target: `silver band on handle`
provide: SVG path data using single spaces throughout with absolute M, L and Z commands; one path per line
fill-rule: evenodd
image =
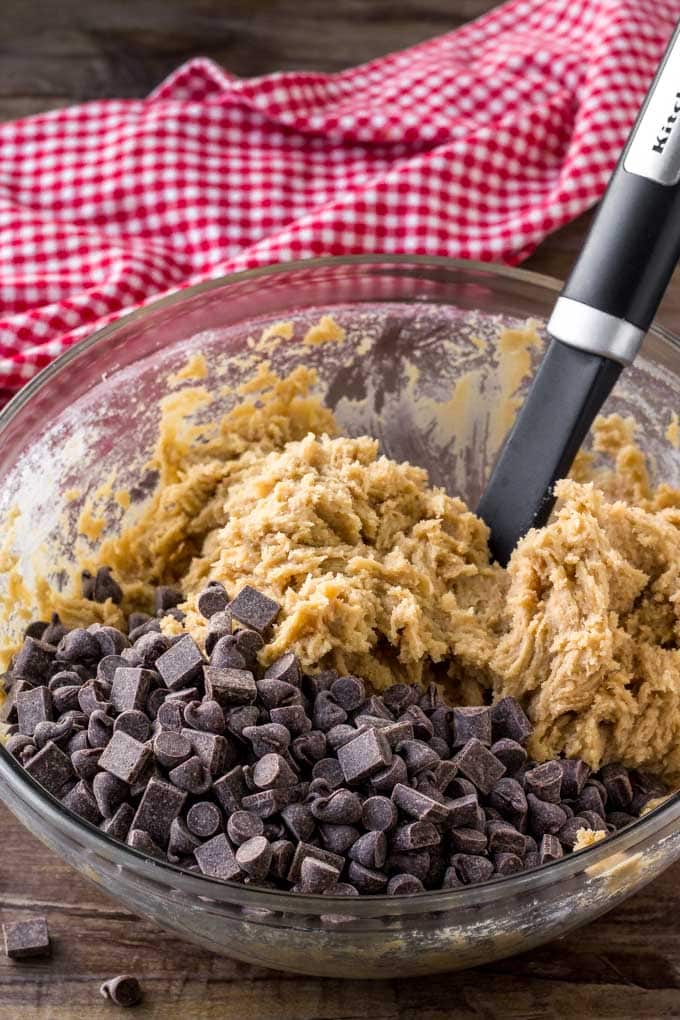
M 627 366 L 634 361 L 646 333 L 626 320 L 618 318 L 570 298 L 558 297 L 547 326 L 547 331 L 553 337 L 568 345 L 590 353 L 606 357 Z

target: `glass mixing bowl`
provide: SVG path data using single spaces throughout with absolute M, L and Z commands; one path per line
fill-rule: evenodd
M 172 388 L 167 378 L 196 350 L 205 353 L 211 371 L 201 383 L 216 398 L 210 414 L 235 402 L 231 389 L 266 358 L 282 373 L 303 362 L 318 369 L 318 387 L 348 433 L 368 432 L 379 438 L 386 454 L 428 467 L 432 480 L 475 504 L 491 463 L 533 370 L 540 348 L 497 342 L 499 328 L 547 318 L 559 283 L 517 269 L 436 259 L 364 257 L 320 260 L 243 273 L 186 290 L 132 314 L 77 345 L 30 383 L 0 415 L 0 521 L 28 588 L 41 570 L 60 584 L 54 565 L 59 555 L 72 556 L 81 501 L 112 479 L 142 501 L 153 479 L 144 475 L 158 426 L 158 400 Z M 69 813 L 30 778 L 0 746 L 0 796 L 27 828 L 78 870 L 134 911 L 209 949 L 251 963 L 309 974 L 359 978 L 400 977 L 469 967 L 532 948 L 602 914 L 654 878 L 680 856 L 680 799 L 677 795 L 606 842 L 532 872 L 499 879 L 481 887 L 395 898 L 334 899 L 261 890 L 217 881 L 145 858 Z M 680 456 L 664 438 L 671 409 L 680 406 L 680 345 L 659 326 L 651 330 L 637 364 L 625 374 L 605 408 L 636 416 L 643 446 L 653 456 L 657 475 L 680 487 Z M 305 347 L 294 338 L 265 346 L 247 341 L 265 326 L 287 318 L 296 323 L 296 337 L 328 311 L 346 328 L 346 341 Z M 125 511 L 112 499 L 103 507 L 111 528 L 119 527 Z M 18 639 L 23 623 L 12 615 L 2 639 Z M 7 575 L 1 575 L 0 594 L 7 594 Z M 16 506 L 22 513 L 7 527 Z M 135 499 L 126 514 L 139 512 Z

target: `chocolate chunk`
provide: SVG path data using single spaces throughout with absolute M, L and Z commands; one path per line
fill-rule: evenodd
M 253 769 L 253 783 L 258 790 L 265 790 L 277 788 L 289 788 L 297 782 L 297 777 L 286 760 L 282 755 L 274 753 L 267 753 L 256 762 Z
M 154 608 L 156 613 L 166 613 L 171 609 L 179 605 L 184 601 L 184 597 L 183 593 L 168 586 L 160 586 L 156 588 L 154 596 Z
M 539 799 L 533 794 L 528 794 L 527 799 L 529 810 L 529 817 L 530 829 L 535 838 L 539 840 L 546 834 L 556 834 L 566 822 L 567 815 L 558 805 Z
M 151 748 L 120 731 L 114 732 L 108 744 L 103 751 L 99 761 L 99 767 L 111 773 L 131 785 L 140 775 L 151 757 Z
M 191 832 L 183 819 L 179 816 L 174 818 L 171 824 L 168 846 L 168 859 L 172 863 L 184 857 L 193 856 L 194 851 L 199 847 L 202 841 Z
M 161 860 L 166 860 L 166 855 L 164 850 L 159 847 L 147 832 L 137 829 L 131 828 L 126 839 L 127 845 L 145 855 Z
M 42 749 L 35 754 L 25 766 L 26 772 L 52 794 L 56 797 L 60 797 L 66 785 L 75 778 L 74 769 L 68 756 L 53 742 L 48 742 Z
M 186 816 L 187 827 L 191 833 L 203 839 L 207 839 L 215 835 L 221 829 L 222 819 L 219 809 L 210 801 L 200 801 L 193 804 L 189 809 Z
M 140 711 L 144 709 L 151 684 L 155 675 L 146 669 L 126 666 L 117 668 L 114 674 L 109 698 L 117 713 L 121 713 L 127 710 L 135 710 Z
M 310 806 L 313 816 L 321 822 L 331 824 L 352 825 L 358 822 L 362 816 L 362 802 L 358 794 L 343 788 L 335 791 L 325 798 L 320 797 L 313 801 Z
M 360 836 L 359 830 L 355 827 L 351 825 L 341 824 L 331 824 L 319 823 L 319 832 L 324 847 L 333 853 L 341 855 L 346 853 L 350 846 L 352 846 Z
M 2 924 L 6 955 L 12 959 L 23 959 L 50 955 L 51 948 L 47 923 L 44 917 L 34 917 L 29 920 L 6 923 Z
M 633 789 L 628 771 L 623 765 L 609 764 L 603 767 L 600 773 L 601 779 L 607 791 L 608 797 L 608 805 L 616 810 L 629 811 L 633 796 Z M 21 724 L 21 719 L 19 725 L 23 732 L 27 732 Z
M 348 851 L 349 858 L 368 868 L 379 870 L 384 867 L 387 855 L 387 838 L 384 832 L 378 831 L 369 831 L 358 838 Z
M 167 849 L 170 836 L 170 828 L 173 820 L 179 815 L 186 800 L 186 794 L 168 783 L 153 777 L 148 783 L 136 812 L 132 825 L 133 829 L 137 829 L 147 832 L 157 845 Z
M 451 864 L 454 868 L 460 880 L 466 885 L 475 884 L 485 881 L 491 878 L 493 874 L 494 868 L 492 861 L 484 857 L 476 855 L 457 854 L 451 857 Z
M 299 661 L 296 655 L 292 653 L 286 653 L 268 666 L 264 674 L 264 679 L 278 680 L 287 683 L 299 689 L 301 685 L 302 675 Z
M 450 830 L 449 836 L 452 847 L 457 851 L 462 853 L 477 854 L 482 854 L 487 848 L 487 836 L 476 829 L 470 828 L 457 828 Z
M 545 833 L 541 839 L 539 851 L 539 863 L 543 864 L 560 859 L 563 855 L 563 851 L 562 846 L 559 840 L 555 835 Z
M 98 680 L 90 679 L 79 688 L 78 699 L 79 707 L 88 717 L 93 711 L 100 710 L 107 713 L 111 706 L 109 701 L 107 700 L 110 686 Z
M 106 819 L 112 818 L 129 795 L 129 789 L 126 783 L 110 773 L 104 772 L 99 772 L 92 778 L 92 792 L 100 814 Z
M 200 651 L 193 640 L 189 635 L 185 635 L 157 658 L 155 666 L 166 687 L 173 691 L 190 685 L 201 676 L 203 665 L 203 659 Z
M 116 1005 L 123 1007 L 131 1007 L 141 1002 L 143 997 L 141 986 L 138 979 L 131 975 L 119 975 L 102 983 L 100 987 L 100 994 L 105 998 L 109 999 Z
M 202 701 L 192 701 L 184 707 L 184 720 L 187 727 L 204 732 L 215 734 L 224 734 L 226 730 L 224 712 L 217 701 L 207 698 Z
M 475 738 L 488 747 L 492 744 L 492 731 L 491 710 L 487 707 L 477 707 L 461 708 L 457 707 L 453 709 L 451 726 L 453 737 L 453 747 L 457 749 L 464 746 L 470 739 Z
M 472 793 L 461 797 L 446 801 L 446 805 L 449 813 L 449 819 L 448 823 L 451 827 L 458 828 L 473 826 L 476 821 L 479 804 L 476 794 Z
M 477 738 L 471 738 L 456 755 L 453 760 L 459 771 L 483 793 L 488 795 L 501 777 L 505 772 L 505 767 Z
M 269 789 L 242 797 L 241 804 L 244 810 L 251 811 L 264 819 L 269 818 L 273 815 L 278 813 L 284 806 L 290 802 L 290 795 L 288 791 L 283 789 Z
M 510 696 L 501 699 L 491 707 L 492 729 L 493 742 L 503 738 L 509 738 L 523 745 L 525 744 L 532 732 L 532 726 L 518 701 Z
M 280 610 L 280 605 L 275 601 L 247 584 L 238 594 L 229 605 L 232 617 L 242 624 L 262 634 L 266 632 L 274 622 Z
M 42 722 L 53 720 L 52 696 L 50 690 L 45 686 L 40 686 L 32 689 L 23 689 L 18 692 L 15 699 L 19 730 L 25 735 L 32 735 L 37 725 Z
M 204 875 L 208 875 L 212 878 L 220 878 L 224 881 L 233 881 L 243 876 L 242 872 L 223 832 L 220 832 L 194 851 L 194 856 L 199 867 Z
M 488 841 L 489 852 L 502 852 L 513 853 L 523 857 L 526 850 L 526 837 L 507 821 L 489 821 L 486 826 L 486 830 Z
M 348 876 L 349 882 L 353 885 L 361 892 L 365 894 L 379 894 L 385 890 L 388 880 L 387 875 L 375 869 L 368 868 L 355 861 L 351 861 L 348 868 Z
M 316 824 L 314 816 L 308 805 L 298 803 L 294 803 L 284 807 L 281 812 L 281 816 L 287 831 L 299 842 L 307 842 L 311 840 L 316 830 Z
M 102 830 L 113 838 L 121 841 L 125 841 L 129 831 L 135 812 L 134 807 L 128 802 L 121 804 L 115 813 L 111 818 L 105 819 L 101 826 Z
M 270 868 L 272 852 L 268 840 L 263 836 L 254 836 L 238 847 L 235 854 L 236 862 L 242 871 L 255 880 L 261 880 L 266 878 Z
M 99 710 L 95 710 L 91 714 L 88 721 L 87 732 L 88 742 L 91 748 L 105 748 L 109 742 L 113 733 L 114 725 L 114 720 L 103 711 Z
M 337 885 L 341 872 L 338 868 L 327 862 L 311 857 L 306 857 L 301 863 L 299 885 L 300 891 L 312 895 L 318 895 Z
M 301 869 L 303 861 L 309 857 L 326 863 L 335 868 L 341 873 L 345 863 L 343 857 L 323 849 L 301 841 L 297 846 L 292 860 L 290 866 L 287 877 L 290 882 L 297 883 L 301 876 Z
M 207 792 L 211 785 L 211 778 L 209 770 L 205 767 L 198 756 L 194 755 L 182 763 L 174 767 L 168 774 L 171 783 L 180 790 L 199 796 Z
M 410 852 L 415 850 L 437 846 L 441 838 L 437 829 L 432 823 L 425 821 L 416 821 L 399 826 L 392 832 L 390 846 L 391 852 L 398 851 Z
M 45 681 L 49 678 L 49 674 L 55 655 L 54 647 L 32 637 L 26 637 L 21 648 L 14 661 L 13 670 L 16 675 L 27 678 L 37 683 Z
M 95 636 L 83 628 L 77 628 L 68 632 L 62 639 L 57 647 L 56 654 L 57 659 L 63 662 L 76 663 L 85 663 L 98 661 L 101 656 L 100 648 Z
M 372 831 L 387 832 L 396 826 L 398 819 L 398 814 L 395 802 L 384 796 L 376 795 L 366 799 L 363 804 L 361 821 L 365 829 Z
M 254 702 L 257 696 L 257 689 L 255 679 L 252 673 L 246 670 L 228 667 L 217 667 L 212 665 L 204 667 L 205 689 L 207 698 L 218 702 L 224 709 L 234 705 L 247 705 Z
M 101 815 L 97 803 L 89 786 L 85 781 L 81 780 L 61 798 L 64 806 L 81 817 L 93 824 L 98 824 L 101 819 Z
M 239 757 L 234 741 L 218 734 L 206 733 L 200 731 L 183 728 L 181 732 L 182 736 L 189 741 L 193 752 L 200 760 L 212 777 L 221 774 L 225 768 L 231 768 L 237 761 Z
M 381 734 L 379 730 L 371 729 L 362 732 L 351 741 L 339 748 L 337 754 L 346 782 L 350 784 L 358 784 L 369 778 L 389 765 L 392 759 L 392 752 L 386 740 Z
M 533 794 L 541 800 L 558 805 L 560 801 L 563 770 L 559 761 L 547 761 L 526 772 L 524 778 L 525 792 Z
M 242 765 L 234 767 L 228 772 L 213 783 L 212 792 L 227 816 L 238 810 L 242 799 L 247 794 Z
M 271 722 L 283 726 L 289 731 L 292 736 L 297 736 L 309 732 L 312 728 L 312 723 L 305 711 L 303 705 L 287 705 L 283 706 L 273 707 L 270 711 L 270 716 Z
M 448 821 L 450 814 L 448 807 L 410 787 L 397 783 L 392 793 L 392 799 L 397 807 L 406 814 L 421 821 L 429 821 L 441 825 Z
M 121 731 L 126 733 L 135 739 L 143 743 L 149 738 L 150 730 L 150 722 L 148 717 L 142 710 L 130 709 L 121 712 L 114 721 L 114 732 Z
M 205 619 L 209 619 L 217 613 L 225 611 L 227 607 L 229 599 L 224 586 L 218 583 L 212 583 L 201 592 L 197 600 L 197 609 Z
M 413 736 L 417 739 L 429 742 L 434 735 L 434 728 L 431 721 L 419 705 L 410 705 L 400 717 L 399 722 L 411 726 L 413 732 Z

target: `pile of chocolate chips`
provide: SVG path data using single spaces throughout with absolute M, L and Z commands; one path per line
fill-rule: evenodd
M 5 680 L 10 695 L 1 709 L 9 728 L 7 747 L 31 775 L 73 812 L 145 854 L 215 878 L 298 892 L 335 895 L 405 894 L 477 883 L 556 860 L 572 849 L 579 829 L 615 831 L 633 821 L 649 799 L 664 792 L 652 778 L 611 763 L 595 775 L 581 760 L 529 761 L 525 746 L 532 728 L 518 701 L 507 697 L 488 707 L 450 707 L 435 687 L 396 684 L 379 695 L 369 694 L 361 678 L 329 671 L 307 675 L 291 652 L 262 670 L 256 658 L 279 611 L 278 603 L 247 586 L 231 602 L 222 584 L 210 582 L 197 602 L 209 625 L 204 655 L 189 634 L 171 638 L 161 634 L 159 616 L 181 617 L 182 594 L 165 587 L 156 590 L 156 617 L 133 612 L 127 633 L 102 625 L 67 630 L 57 618 L 32 624 Z M 120 589 L 106 567 L 84 577 L 84 593 L 91 599 L 120 601 Z

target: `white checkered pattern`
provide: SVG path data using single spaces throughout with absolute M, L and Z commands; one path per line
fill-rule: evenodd
M 128 310 L 169 291 L 235 270 L 310 256 L 364 253 L 417 253 L 517 263 L 530 254 L 544 236 L 591 206 L 601 195 L 680 10 L 680 0 L 512 0 L 481 19 L 411 49 L 338 74 L 282 73 L 239 81 L 208 60 L 198 58 L 179 68 L 146 100 L 100 101 L 0 125 L 0 398 L 4 399 L 76 340 Z

